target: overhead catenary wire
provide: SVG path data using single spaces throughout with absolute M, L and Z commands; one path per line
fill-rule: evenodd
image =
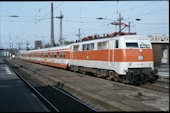
M 167 10 L 169 9 L 167 8 L 159 10 L 158 10 L 146 13 L 136 16 L 130 17 L 132 18 L 141 17 L 142 16 L 149 15 L 155 13 L 156 13 Z
M 44 18 L 50 14 L 52 13 L 50 12 L 48 13 L 43 17 L 38 20 L 40 21 L 44 19 Z M 54 11 L 56 9 L 64 3 L 64 0 L 63 2 L 59 4 L 59 5 L 54 8 Z
M 159 1 L 154 1 L 150 3 L 145 3 L 147 4 L 137 6 L 130 8 L 122 10 L 119 11 L 118 8 L 118 0 L 117 3 L 117 11 L 105 16 L 106 19 L 108 16 L 113 16 L 113 14 L 116 14 L 129 11 L 130 9 L 131 11 L 142 7 L 144 7 L 152 4 L 159 3 L 161 2 Z M 119 1 L 119 3 L 120 3 L 120 2 Z
M 97 18 L 86 17 L 82 17 L 82 15 L 80 11 L 79 13 L 80 17 L 68 17 L 64 16 L 66 17 L 62 20 L 65 22 L 68 22 L 69 24 L 73 23 L 74 26 L 74 23 L 80 23 L 80 25 L 78 25 L 78 27 L 75 26 L 75 27 L 69 30 L 69 32 L 71 32 L 73 36 L 74 33 L 77 33 L 77 29 L 79 28 L 79 26 L 86 25 L 89 25 L 95 23 L 101 23 L 101 21 L 100 19 L 100 22 L 92 21 L 83 21 L 82 22 L 83 18 L 87 20 L 87 19 L 91 20 L 89 19 L 95 19 Z M 32 28 L 32 26 L 28 26 L 28 24 L 24 29 L 21 29 L 23 30 L 18 34 L 22 34 L 20 36 L 24 35 L 31 30 L 33 30 L 34 26 L 35 26 L 40 23 L 43 22 L 49 22 L 47 17 L 49 15 L 47 15 L 48 13 L 45 14 L 45 16 L 41 16 L 37 15 L 40 13 L 41 10 L 42 12 L 43 8 L 42 9 L 40 8 L 36 14 L 38 14 L 35 16 L 38 18 L 36 18 L 38 22 L 36 23 L 38 24 L 34 24 Z M 130 11 L 131 9 L 131 11 L 135 9 L 140 7 L 140 6 L 135 6 L 136 7 L 129 8 Z M 159 3 L 157 2 L 153 2 L 145 4 L 147 6 L 152 5 L 150 4 Z M 122 12 L 120 11 L 124 12 L 128 10 L 121 10 L 118 12 Z M 14 22 L 24 22 L 24 21 L 11 21 Z M 83 31 L 89 31 L 91 30 L 87 30 L 91 28 L 86 28 L 86 30 Z M 152 23 L 148 23 L 148 26 L 149 25 L 153 25 L 151 24 L 155 25 Z M 164 25 L 163 22 L 161 23 L 159 23 L 157 24 Z M 110 20 L 106 21 L 102 21 L 103 22 L 107 22 Z M 111 19 L 110 21 L 112 21 L 115 19 Z M 138 22 L 137 24 L 142 24 Z M 145 6 L 142 4 L 143 6 L 141 6 L 142 7 L 143 7 Z M 59 5 L 62 5 L 63 1 L 62 3 Z M 73 31 L 72 33 L 71 31 L 72 29 Z M 69 19 L 71 18 L 74 20 Z M 37 30 L 41 31 L 40 29 Z M 33 16 L 32 16 L 33 18 L 35 17 Z M 136 16 L 132 17 L 135 18 L 135 17 Z M 130 20 L 132 18 L 131 16 Z M 146 25 L 147 25 L 147 24 L 143 23 Z M 40 28 L 43 29 L 43 27 Z M 27 28 L 29 29 L 25 29 L 25 28 Z M 68 32 L 66 33 L 70 34 Z M 28 21 L 25 21 L 25 23 L 26 22 Z M 102 25 L 101 27 L 103 27 Z M 20 38 L 22 38 L 21 36 Z M 45 6 L 44 7 L 45 9 Z
M 34 26 L 38 24 L 40 21 L 36 22 L 38 23 L 35 23 L 30 27 L 26 30 L 24 32 L 20 33 L 21 34 L 17 36 L 19 37 L 18 40 L 20 37 L 20 35 L 22 35 L 27 32 L 31 30 Z M 55 6 L 54 10 L 63 4 L 63 2 L 61 3 L 56 7 Z M 40 19 L 42 19 L 48 15 L 51 13 L 46 14 L 43 18 Z M 14 43 L 16 41 L 15 39 Z M 18 32 L 18 34 L 19 34 L 19 33 Z
M 23 30 L 31 23 L 27 23 L 17 34 L 19 36 L 18 40 L 20 37 L 23 33 L 22 34 Z M 32 28 L 35 24 L 31 26 L 31 27 L 30 26 L 28 30 L 30 30 L 30 28 Z M 31 21 L 36 17 L 34 17 L 30 19 Z M 36 14 L 38 14 L 40 12 L 38 11 Z M 14 40 L 14 42 L 17 41 L 17 40 L 18 39 Z M 46 6 L 46 5 L 45 4 L 45 6 Z M 24 31 L 24 33 L 25 33 L 25 32 Z

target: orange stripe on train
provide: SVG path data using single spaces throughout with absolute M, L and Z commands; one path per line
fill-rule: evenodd
M 138 57 L 139 56 L 143 56 L 143 60 L 140 61 L 153 61 L 153 56 L 152 49 L 143 49 L 142 52 L 139 52 L 139 49 L 122 49 L 124 50 L 117 49 L 119 50 L 114 50 L 114 61 L 119 62 L 139 62 Z
M 139 52 L 139 49 L 116 49 L 114 50 L 110 50 L 110 53 L 109 50 L 100 50 L 94 51 L 96 50 L 92 51 L 79 51 L 71 53 L 70 54 L 70 59 L 79 60 L 90 60 L 101 61 L 122 62 L 139 62 L 138 57 L 139 56 L 143 56 L 144 59 L 140 61 L 153 61 L 153 56 L 152 49 L 143 49 L 142 52 Z M 114 53 L 114 57 L 113 55 Z

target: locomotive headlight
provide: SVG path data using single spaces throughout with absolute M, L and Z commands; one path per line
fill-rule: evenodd
M 143 60 L 143 56 L 138 56 L 138 60 Z

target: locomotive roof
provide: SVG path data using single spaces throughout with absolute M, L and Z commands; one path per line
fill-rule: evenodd
M 147 36 L 141 35 L 123 35 L 114 37 L 100 38 L 94 39 L 83 41 L 78 42 L 70 44 L 73 45 L 82 44 L 89 43 L 98 42 L 112 40 L 116 40 L 121 38 L 125 38 L 126 37 L 131 39 L 134 38 L 143 38 L 147 37 L 148 38 Z
M 58 50 L 65 49 L 69 49 L 71 45 L 75 45 L 89 43 L 98 42 L 112 40 L 116 40 L 121 38 L 125 38 L 126 37 L 131 39 L 134 38 L 143 38 L 147 37 L 148 38 L 147 36 L 141 35 L 120 35 L 122 36 L 110 37 L 104 38 L 100 38 L 89 40 L 77 42 L 73 43 L 69 45 L 60 46 L 47 48 L 40 49 L 36 50 L 32 50 L 23 52 L 21 53 L 27 53 L 36 52 L 47 51 Z

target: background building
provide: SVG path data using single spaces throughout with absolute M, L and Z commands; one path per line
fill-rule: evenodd
M 42 48 L 42 41 L 41 40 L 37 40 L 36 42 L 35 40 L 35 49 L 39 49 Z
M 160 67 L 162 65 L 169 65 L 169 36 L 167 35 L 151 35 L 149 36 L 151 41 L 153 50 L 154 62 L 154 66 L 156 67 Z

